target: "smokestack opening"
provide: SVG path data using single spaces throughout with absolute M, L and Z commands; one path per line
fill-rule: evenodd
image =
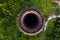
M 32 13 L 28 13 L 27 16 L 26 14 L 23 20 L 24 25 L 26 25 L 26 27 L 31 28 L 33 28 L 37 26 L 39 21 L 39 19 L 36 14 Z

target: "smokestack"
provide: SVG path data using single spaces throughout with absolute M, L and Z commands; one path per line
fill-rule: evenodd
M 40 30 L 42 29 L 44 23 L 44 19 L 42 14 L 38 9 L 34 8 L 28 8 L 20 12 L 18 18 L 18 22 L 19 28 L 23 30 L 25 33 L 32 34 L 36 33 Z

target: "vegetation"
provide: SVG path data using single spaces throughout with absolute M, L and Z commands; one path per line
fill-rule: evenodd
M 53 14 L 55 14 L 55 12 L 57 13 L 57 11 L 51 11 L 52 10 L 52 6 L 54 10 L 56 10 L 58 8 L 58 5 L 55 4 L 55 6 L 52 0 L 48 0 L 48 1 L 46 0 L 45 2 L 44 0 L 0 0 L 0 40 L 40 40 L 40 39 L 43 40 L 44 35 L 43 35 L 44 33 L 42 32 L 36 35 L 33 36 L 26 35 L 22 33 L 19 29 L 17 25 L 17 21 L 16 22 L 18 15 L 20 13 L 21 10 L 25 9 L 30 7 L 34 7 L 40 10 L 43 14 L 45 18 L 46 21 L 50 14 L 54 15 Z M 53 36 L 51 37 L 51 36 L 48 36 L 51 35 L 49 33 L 52 32 L 53 30 L 55 30 L 55 29 L 51 29 L 51 31 L 49 32 L 49 30 L 48 30 L 49 28 L 47 28 L 47 32 L 46 32 L 46 39 L 48 40 L 48 37 L 49 37 L 49 39 L 52 39 Z M 56 22 L 58 23 L 60 21 L 56 19 L 55 21 L 52 20 L 53 21 L 53 24 L 52 23 L 50 23 L 51 25 L 48 25 L 50 27 L 50 26 L 53 26 L 51 28 L 54 27 L 55 28 L 54 26 L 56 26 L 56 27 L 58 26 L 58 27 L 60 27 L 60 25 L 57 24 L 57 26 L 56 26 Z M 57 29 L 56 29 L 56 32 L 59 33 L 57 34 L 58 35 L 58 39 L 60 39 L 59 37 L 60 37 L 59 34 L 60 32 L 57 31 Z M 56 35 L 52 33 L 52 35 Z M 53 5 L 54 5 L 54 6 Z M 52 13 L 53 13 L 53 14 Z M 57 21 L 58 21 L 58 22 Z M 58 29 L 59 30 L 59 29 Z M 49 34 L 49 35 L 48 35 Z
M 56 19 L 54 19 L 50 21 L 47 27 L 46 36 L 46 40 L 60 40 L 60 19 L 58 18 Z

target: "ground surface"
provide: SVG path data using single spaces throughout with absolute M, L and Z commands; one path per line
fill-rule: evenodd
M 43 13 L 45 20 L 46 22 L 47 20 L 47 18 L 52 15 L 59 15 L 59 13 L 60 15 L 58 6 L 55 2 L 54 4 L 54 0 L 45 0 L 47 1 L 43 0 L 0 0 L 0 40 L 43 40 L 45 36 L 45 40 L 59 40 L 60 38 L 60 34 L 59 36 L 60 32 L 60 19 L 59 18 L 51 20 L 48 25 L 47 27 L 47 31 L 45 32 L 42 31 L 42 32 L 36 35 L 32 36 L 26 35 L 22 33 L 19 29 L 17 25 L 17 18 L 20 11 L 26 8 L 30 7 L 34 7 L 38 9 Z

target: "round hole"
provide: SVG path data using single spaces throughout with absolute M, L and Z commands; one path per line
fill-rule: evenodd
M 37 27 L 36 26 L 38 23 L 39 18 L 38 18 L 36 14 L 32 13 L 28 13 L 27 16 L 26 14 L 23 20 L 24 25 L 26 25 L 26 27 L 31 28 Z

